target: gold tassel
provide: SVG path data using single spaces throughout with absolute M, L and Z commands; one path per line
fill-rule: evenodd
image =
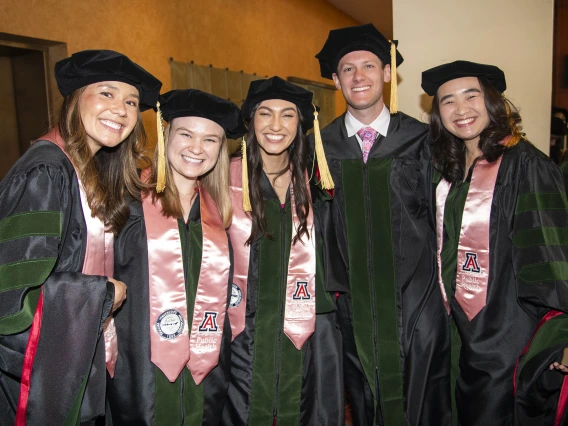
M 317 109 L 314 104 L 314 138 L 315 152 L 317 159 L 318 167 L 320 175 L 320 181 L 323 189 L 329 190 L 334 188 L 334 184 L 326 159 L 321 136 L 318 118 L 318 114 Z
M 157 102 L 157 127 L 158 139 L 157 143 L 158 147 L 158 164 L 156 165 L 157 169 L 157 175 L 156 192 L 163 192 L 165 188 L 166 184 L 166 168 L 165 149 L 164 130 L 162 120 L 162 116 L 160 108 L 160 104 L 161 103 Z
M 391 47 L 390 51 L 391 61 L 391 84 L 390 107 L 390 113 L 395 115 L 398 111 L 398 101 L 397 78 L 397 68 L 396 47 L 395 43 L 391 40 Z
M 241 151 L 242 149 L 242 191 L 243 209 L 246 213 L 252 211 L 249 193 L 248 168 L 246 148 L 246 141 L 244 135 L 242 138 Z

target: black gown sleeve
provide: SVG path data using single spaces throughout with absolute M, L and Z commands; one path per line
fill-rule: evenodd
M 85 245 L 85 227 L 79 196 L 78 183 L 71 165 L 59 149 L 50 143 L 44 142 L 36 145 L 23 156 L 0 184 L 0 323 L 0 418 L 14 419 L 19 396 L 23 361 L 28 345 L 38 345 L 28 362 L 28 375 L 31 368 L 29 396 L 26 413 L 28 425 L 45 424 L 46 418 L 55 424 L 77 419 L 88 421 L 104 415 L 104 343 L 101 338 L 104 321 L 110 313 L 114 296 L 114 286 L 108 282 L 106 277 L 81 274 Z M 42 314 L 38 309 L 36 324 L 37 338 L 29 340 L 31 324 L 38 305 L 42 307 Z
M 521 173 L 515 208 L 512 237 L 513 247 L 513 267 L 515 272 L 518 298 L 519 302 L 527 312 L 541 321 L 524 355 L 519 358 L 517 374 L 516 422 L 520 425 L 541 424 L 553 424 L 560 391 L 564 378 L 562 373 L 548 368 L 551 363 L 561 360 L 563 351 L 568 345 L 568 251 L 568 208 L 562 174 L 558 167 L 547 159 L 538 157 L 528 160 Z M 542 317 L 551 311 L 560 311 L 558 316 L 544 322 Z
M 107 380 L 107 394 L 113 426 L 122 425 L 153 425 L 155 388 L 154 367 L 150 360 L 150 331 L 148 273 L 148 254 L 146 232 L 141 203 L 133 200 L 130 204 L 130 218 L 115 241 L 115 278 L 124 281 L 128 288 L 127 299 L 115 316 L 118 345 L 118 356 L 114 378 Z

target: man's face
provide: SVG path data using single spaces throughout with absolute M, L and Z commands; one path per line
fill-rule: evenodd
M 383 96 L 383 87 L 385 82 L 390 82 L 391 78 L 390 65 L 383 66 L 381 60 L 373 53 L 364 50 L 351 52 L 342 57 L 338 65 L 337 73 L 332 74 L 335 85 L 337 89 L 342 91 L 344 97 L 349 107 L 355 110 L 366 110 L 378 106 L 381 110 L 384 103 Z

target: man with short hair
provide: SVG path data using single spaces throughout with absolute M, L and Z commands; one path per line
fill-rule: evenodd
M 332 79 L 347 101 L 347 112 L 325 127 L 321 132 L 325 153 L 335 185 L 332 212 L 336 241 L 325 242 L 339 247 L 343 265 L 327 265 L 335 269 L 334 278 L 328 282 L 328 290 L 337 292 L 338 316 L 343 337 L 345 381 L 352 411 L 353 425 L 450 425 L 449 324 L 436 278 L 436 240 L 432 203 L 432 172 L 426 125 L 396 110 L 396 99 L 390 110 L 384 104 L 384 84 L 396 80 L 396 73 L 391 70 L 404 61 L 393 42 L 389 42 L 372 24 L 331 30 L 327 41 L 316 57 L 320 63 L 322 77 Z

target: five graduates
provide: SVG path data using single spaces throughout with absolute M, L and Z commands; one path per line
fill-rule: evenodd
M 320 131 L 312 93 L 278 77 L 252 81 L 243 107 L 199 90 L 174 90 L 159 96 L 160 82 L 121 53 L 104 50 L 81 51 L 56 64 L 55 75 L 64 100 L 58 124 L 23 155 L 0 184 L 0 418 L 8 424 L 212 425 L 345 425 L 346 406 L 354 425 L 564 425 L 568 400 L 568 205 L 561 171 L 523 137 L 518 111 L 503 95 L 506 77 L 498 67 L 457 60 L 423 72 L 422 88 L 433 97 L 430 127 L 397 110 L 396 69 L 403 61 L 396 41 L 389 41 L 371 24 L 332 30 L 317 57 L 323 77 L 332 80 L 347 102 L 347 111 Z M 158 141 L 152 165 L 140 171 L 146 139 L 139 112 L 152 108 L 157 111 Z M 243 136 L 242 151 L 229 158 L 228 140 Z M 384 103 L 385 83 L 391 86 L 390 109 Z

